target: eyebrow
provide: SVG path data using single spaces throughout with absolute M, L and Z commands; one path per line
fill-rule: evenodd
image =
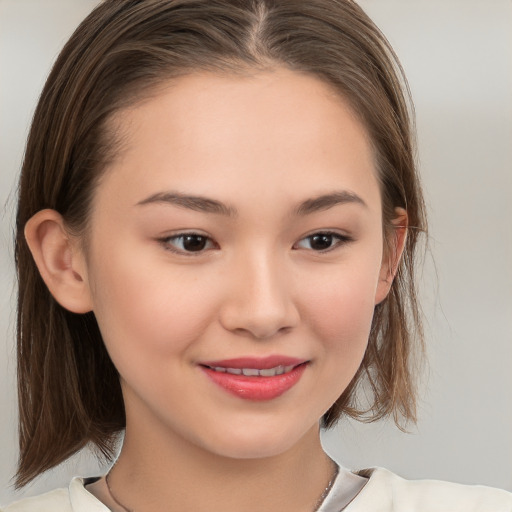
M 202 196 L 197 196 L 184 194 L 177 192 L 161 192 L 152 195 L 145 199 L 137 203 L 137 205 L 144 205 L 157 203 L 169 204 L 184 208 L 207 213 L 219 214 L 226 216 L 235 217 L 239 214 L 235 208 L 227 206 L 220 201 Z
M 362 206 L 367 207 L 365 201 L 358 195 L 350 191 L 342 190 L 318 196 L 314 198 L 308 199 L 303 202 L 296 208 L 295 213 L 298 216 L 302 216 L 329 209 L 337 205 L 354 203 Z
M 160 204 L 169 204 L 183 208 L 200 212 L 216 214 L 235 218 L 239 215 L 236 208 L 227 205 L 217 200 L 203 196 L 189 195 L 173 191 L 156 193 L 137 203 L 137 205 Z M 367 207 L 365 201 L 358 195 L 350 191 L 343 190 L 333 192 L 308 199 L 302 202 L 293 210 L 293 214 L 297 216 L 305 216 L 320 211 L 326 210 L 338 205 L 354 203 Z

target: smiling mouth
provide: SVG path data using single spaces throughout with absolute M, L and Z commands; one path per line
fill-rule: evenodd
M 232 374 L 233 375 L 241 375 L 251 377 L 272 377 L 289 373 L 298 365 L 290 365 L 286 366 L 282 365 L 279 365 L 275 367 L 266 369 L 246 368 L 234 368 L 218 366 L 214 367 L 209 366 L 205 365 L 205 367 L 216 372 Z
M 297 384 L 311 361 L 281 356 L 271 356 L 264 358 L 242 358 L 219 361 L 202 362 L 199 366 L 212 382 L 229 393 L 245 400 L 258 401 L 269 401 L 281 396 Z

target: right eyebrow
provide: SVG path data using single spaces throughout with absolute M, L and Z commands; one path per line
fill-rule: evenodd
M 230 217 L 238 217 L 238 212 L 234 207 L 227 206 L 219 201 L 201 196 L 187 195 L 176 192 L 161 192 L 152 195 L 145 199 L 137 203 L 137 205 L 144 205 L 158 203 L 168 203 L 180 207 L 197 211 L 222 215 Z

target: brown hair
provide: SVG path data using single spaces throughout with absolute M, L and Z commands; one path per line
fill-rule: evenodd
M 415 420 L 415 389 L 411 371 L 411 351 L 422 335 L 413 275 L 416 244 L 420 233 L 426 229 L 421 191 L 416 173 L 408 91 L 403 73 L 390 45 L 364 12 L 350 0 L 105 0 L 79 26 L 61 52 L 47 80 L 34 115 L 20 180 L 15 251 L 19 286 L 17 326 L 20 459 L 16 485 L 23 486 L 45 470 L 52 468 L 89 443 L 111 458 L 116 436 L 125 426 L 124 408 L 118 375 L 106 351 L 93 312 L 78 316 L 65 310 L 52 297 L 40 276 L 24 239 L 24 227 L 29 218 L 44 207 L 58 210 L 74 233 L 86 233 L 89 208 L 98 178 L 116 152 L 117 142 L 108 122 L 118 110 L 135 103 L 168 79 L 198 70 L 229 72 L 285 66 L 290 69 L 311 74 L 332 85 L 347 100 L 363 122 L 373 144 L 382 193 L 384 227 L 387 231 L 395 207 L 406 208 L 410 224 L 404 254 L 387 300 L 376 306 L 368 348 L 361 366 L 350 385 L 322 419 L 325 427 L 332 426 L 343 413 L 370 421 L 393 413 L 395 419 Z M 368 408 L 357 407 L 356 390 L 365 381 L 374 395 Z

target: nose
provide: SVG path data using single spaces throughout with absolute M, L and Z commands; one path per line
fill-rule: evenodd
M 283 262 L 279 262 L 267 252 L 248 258 L 241 258 L 230 270 L 230 285 L 226 287 L 227 293 L 220 315 L 220 321 L 224 328 L 238 334 L 244 334 L 259 339 L 267 339 L 296 327 L 299 321 L 299 313 L 293 298 L 293 285 L 290 275 L 283 266 Z

